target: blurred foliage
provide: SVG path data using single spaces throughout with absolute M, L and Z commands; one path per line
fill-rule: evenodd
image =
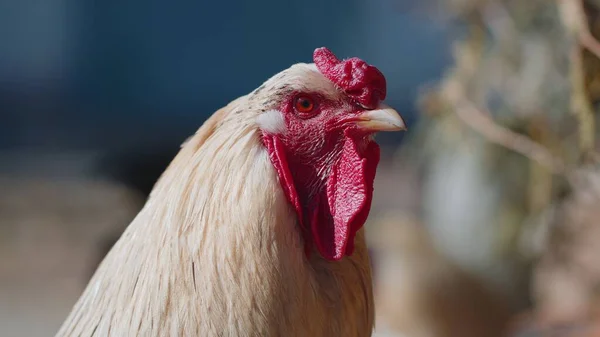
M 376 336 L 386 336 L 384 332 L 403 332 L 402 336 L 419 337 L 435 336 L 440 337 L 503 337 L 511 314 L 504 300 L 477 279 L 460 268 L 437 250 L 423 225 L 417 219 L 395 211 L 383 215 L 369 224 L 373 230 L 368 237 L 369 246 L 373 248 L 377 263 L 374 269 L 376 314 L 377 315 Z
M 593 303 L 600 280 L 596 265 L 600 265 L 600 232 L 600 216 L 594 216 L 600 190 L 598 165 L 596 116 L 600 99 L 600 45 L 595 37 L 600 36 L 600 1 L 564 0 L 449 0 L 441 3 L 446 21 L 459 24 L 466 34 L 453 45 L 454 65 L 447 70 L 443 80 L 423 90 L 419 103 L 422 118 L 411 130 L 397 157 L 399 163 L 417 167 L 423 197 L 417 212 L 429 230 L 438 248 L 460 266 L 505 295 L 515 311 L 534 309 L 534 320 L 548 324 L 583 321 L 594 315 Z

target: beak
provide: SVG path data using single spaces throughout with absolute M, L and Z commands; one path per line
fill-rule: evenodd
M 384 104 L 380 104 L 377 109 L 365 111 L 357 117 L 356 125 L 361 129 L 374 132 L 383 131 L 403 131 L 407 129 L 404 121 L 397 111 Z

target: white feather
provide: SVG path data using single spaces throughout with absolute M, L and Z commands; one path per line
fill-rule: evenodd
M 323 76 L 318 70 L 314 63 L 307 64 L 303 63 L 299 63 L 294 65 L 285 71 L 286 76 L 289 82 L 289 87 L 301 90 L 317 91 L 325 95 L 334 100 L 338 99 L 342 93 L 334 84 Z
M 269 110 L 257 116 L 257 123 L 260 128 L 264 131 L 274 134 L 280 134 L 286 131 L 286 127 L 285 122 L 283 116 L 281 112 L 277 110 Z

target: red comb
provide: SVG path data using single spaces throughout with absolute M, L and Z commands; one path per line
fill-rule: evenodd
M 315 50 L 313 54 L 313 59 L 319 71 L 328 79 L 334 83 L 359 104 L 367 108 L 372 109 L 376 107 L 380 100 L 385 99 L 386 93 L 386 80 L 383 74 L 375 67 L 356 57 L 341 61 L 327 48 L 322 47 Z

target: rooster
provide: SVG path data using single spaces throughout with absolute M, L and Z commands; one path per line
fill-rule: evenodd
M 370 336 L 374 325 L 374 309 L 369 259 L 362 227 L 370 210 L 376 168 L 381 153 L 373 138 L 374 132 L 404 130 L 404 121 L 396 111 L 380 102 L 386 97 L 386 79 L 379 70 L 358 58 L 340 60 L 326 48 L 315 49 L 312 64 L 296 64 L 269 79 L 254 91 L 233 101 L 213 114 L 194 135 L 188 140 L 155 185 L 146 204 L 102 262 L 57 334 L 65 336 Z

